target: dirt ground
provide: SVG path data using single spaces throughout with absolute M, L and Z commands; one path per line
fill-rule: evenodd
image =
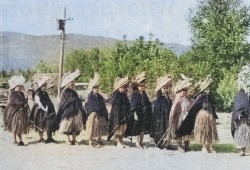
M 192 170 L 233 170 L 250 169 L 250 154 L 244 157 L 240 157 L 237 153 L 215 153 L 209 154 L 198 151 L 193 151 L 186 153 L 182 153 L 178 151 L 170 150 L 161 150 L 149 144 L 149 137 L 145 136 L 146 149 L 138 149 L 131 143 L 129 139 L 125 139 L 127 146 L 125 149 L 115 147 L 114 141 L 108 142 L 106 141 L 106 137 L 103 137 L 105 145 L 100 148 L 89 147 L 84 131 L 77 138 L 78 143 L 74 146 L 68 145 L 65 142 L 67 138 L 63 135 L 56 133 L 54 137 L 58 142 L 57 144 L 46 144 L 38 142 L 38 134 L 31 130 L 30 134 L 24 135 L 24 143 L 28 146 L 17 146 L 13 144 L 13 138 L 12 134 L 3 130 L 3 127 L 0 127 L 0 170 L 27 169 L 25 170 L 33 169 L 70 169 L 74 170 L 77 169 L 106 170 L 120 169 L 118 170 L 141 169 L 145 170 L 150 169 L 162 169 L 177 170 L 181 169 Z M 220 143 L 233 143 L 230 131 L 230 121 L 231 115 L 227 113 L 219 113 L 218 128 L 218 132 L 220 136 Z M 2 126 L 2 121 L 1 119 L 0 124 Z

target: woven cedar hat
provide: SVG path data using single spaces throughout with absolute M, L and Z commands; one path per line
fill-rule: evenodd
M 10 88 L 10 89 L 14 89 L 16 86 L 20 85 L 24 85 L 25 81 L 25 79 L 22 75 L 20 76 L 12 76 L 11 79 L 8 80 L 8 81 Z
M 214 80 L 212 80 L 210 75 L 208 75 L 205 80 L 202 81 L 199 86 L 200 88 L 200 92 L 204 91 L 206 89 L 210 86 L 213 81 Z
M 181 74 L 182 79 L 177 81 L 177 82 L 174 88 L 175 93 L 181 90 L 188 88 L 193 84 L 190 82 L 192 79 L 185 76 L 186 75 Z
M 155 91 L 157 92 L 158 91 L 163 87 L 167 85 L 172 82 L 172 79 L 170 75 L 167 75 L 163 77 L 159 77 L 157 80 L 157 85 Z
M 138 84 L 144 80 L 146 79 L 145 76 L 145 72 L 144 71 L 139 74 L 133 77 L 131 81 Z
M 118 77 L 115 79 L 114 86 L 114 91 L 125 85 L 129 83 L 128 76 L 127 76 L 123 78 Z
M 94 73 L 94 77 L 95 78 L 91 79 L 90 80 L 87 91 L 92 91 L 92 90 L 94 86 L 98 86 L 99 84 L 100 75 L 98 73 Z
M 44 76 L 42 77 L 38 77 L 38 78 L 34 80 L 37 85 L 38 88 L 42 87 L 45 83 L 46 85 L 49 80 L 49 76 Z
M 64 74 L 63 78 L 62 76 L 61 87 L 67 86 L 66 85 L 68 84 L 72 81 L 74 80 L 81 74 L 79 69 L 78 68 L 75 72 L 71 73 L 69 72 Z

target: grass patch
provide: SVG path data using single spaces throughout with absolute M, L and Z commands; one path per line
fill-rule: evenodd
M 236 153 L 240 152 L 240 149 L 237 149 L 234 144 L 215 144 L 214 143 L 213 148 L 217 153 Z M 202 147 L 202 145 L 198 144 L 190 144 L 190 149 L 193 151 L 201 151 Z

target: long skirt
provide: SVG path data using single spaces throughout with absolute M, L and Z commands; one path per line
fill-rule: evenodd
M 86 128 L 87 134 L 89 138 L 90 139 L 98 137 L 100 137 L 107 134 L 107 123 L 104 117 L 100 116 L 95 112 L 92 112 L 88 117 L 86 125 Z
M 236 145 L 236 147 L 240 147 L 239 148 L 243 147 L 250 146 L 250 126 L 245 122 L 247 122 L 246 118 L 243 118 L 243 119 L 239 121 L 239 124 L 237 128 L 236 129 L 234 136 L 234 141 Z
M 67 135 L 73 135 L 71 134 L 76 133 L 76 135 L 79 135 L 82 129 L 84 129 L 83 125 L 81 112 L 78 113 L 78 114 L 67 119 L 66 118 L 61 121 L 60 125 L 59 132 L 64 134 Z
M 9 131 L 13 133 L 20 134 L 26 134 L 30 131 L 29 130 L 28 113 L 23 110 L 20 110 L 13 114 L 10 111 L 6 117 L 6 119 L 5 130 Z
M 34 124 L 35 130 L 36 131 L 45 131 L 45 130 L 49 132 L 51 132 L 53 127 L 53 123 L 55 115 L 55 113 L 51 113 L 50 115 L 47 115 L 48 113 L 41 109 L 37 106 L 38 107 L 33 108 L 31 112 L 30 119 L 30 121 Z
M 117 129 L 116 129 L 114 134 L 114 138 L 123 137 L 126 130 L 127 126 L 126 124 L 123 124 L 119 125 Z
M 184 121 L 179 119 L 183 118 L 182 117 L 182 112 L 178 112 L 180 113 L 175 113 L 175 116 L 171 117 L 170 118 L 169 126 L 166 131 L 166 135 L 165 140 L 171 142 L 169 141 L 176 140 L 176 130 L 178 130 L 181 123 L 180 122 Z
M 217 131 L 216 122 L 212 114 L 211 114 L 207 111 L 202 109 L 198 112 L 195 120 L 194 131 L 194 141 L 201 144 L 206 145 L 208 144 L 211 145 L 217 141 L 218 141 L 218 135 Z

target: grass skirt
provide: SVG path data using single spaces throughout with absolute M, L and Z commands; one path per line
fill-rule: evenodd
M 244 118 L 239 122 L 238 129 L 237 127 L 234 135 L 234 141 L 236 145 L 236 147 L 241 147 L 239 148 L 243 147 L 250 146 L 250 128 L 246 123 L 246 119 Z
M 83 125 L 81 112 L 78 112 L 78 114 L 74 116 L 67 119 L 63 119 L 61 122 L 59 130 L 59 132 L 67 135 L 72 135 L 72 133 L 76 133 L 76 135 L 79 135 L 82 129 L 84 128 Z
M 89 139 L 96 138 L 96 137 L 100 137 L 107 134 L 107 123 L 104 117 L 98 116 L 96 112 L 92 112 L 88 117 L 86 127 L 87 134 L 89 137 Z
M 212 114 L 211 115 L 208 111 L 201 109 L 197 114 L 195 122 L 194 131 L 194 141 L 196 142 L 204 145 L 216 143 L 214 142 L 218 141 L 218 135 L 217 131 L 216 122 Z
M 119 137 L 123 137 L 126 130 L 127 126 L 126 124 L 121 124 L 123 125 L 119 125 L 119 127 L 115 130 L 114 137 L 114 138 Z
M 14 133 L 19 134 L 27 134 L 29 131 L 29 127 L 28 114 L 23 110 L 21 110 L 17 112 L 12 115 L 7 115 L 7 121 L 6 125 L 5 130 L 7 130 Z

